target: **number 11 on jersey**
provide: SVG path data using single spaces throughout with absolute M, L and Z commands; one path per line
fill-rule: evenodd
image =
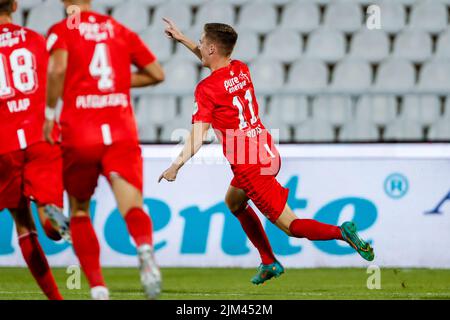
M 239 127 L 241 130 L 247 128 L 249 122 L 245 115 L 244 111 L 248 108 L 250 112 L 251 117 L 250 122 L 252 124 L 256 123 L 258 119 L 257 115 L 255 113 L 253 105 L 253 98 L 252 93 L 250 89 L 248 89 L 245 94 L 245 101 L 244 101 L 238 96 L 234 96 L 233 99 L 233 105 L 238 108 L 239 112 L 238 116 L 239 116 L 240 123 Z

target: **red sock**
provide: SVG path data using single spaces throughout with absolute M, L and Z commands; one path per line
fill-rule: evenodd
M 21 249 L 23 257 L 27 264 L 30 271 L 43 292 L 51 300 L 64 300 L 60 293 L 45 255 L 38 241 L 36 233 L 32 232 L 19 237 L 19 245 Z
M 48 238 L 49 238 L 52 240 L 57 241 L 61 240 L 61 236 L 58 231 L 54 228 L 50 220 L 48 219 L 46 219 L 44 223 L 43 228 Z
M 142 246 L 140 245 L 147 244 L 152 245 L 152 222 L 148 214 L 140 208 L 134 208 L 129 210 L 125 217 L 125 221 L 127 225 L 128 230 L 131 236 L 134 240 L 137 247 Z
M 293 236 L 299 238 L 306 238 L 313 241 L 318 240 L 343 240 L 341 232 L 339 227 L 322 223 L 315 220 L 305 219 L 295 219 L 291 224 L 289 228 L 290 231 Z
M 75 252 L 78 258 L 82 268 L 87 278 L 91 288 L 98 286 L 105 286 L 100 264 L 100 246 L 94 229 L 91 222 L 90 217 L 86 216 L 71 218 L 70 227 L 73 246 Z
M 263 264 L 270 264 L 274 263 L 276 259 L 274 255 L 270 244 L 264 229 L 259 218 L 251 207 L 247 205 L 246 208 L 233 214 L 238 218 L 242 226 L 244 231 L 247 235 L 250 240 L 257 249 L 259 251 Z

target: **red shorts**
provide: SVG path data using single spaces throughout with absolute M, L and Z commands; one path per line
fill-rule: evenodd
M 118 141 L 109 146 L 101 145 L 82 147 L 63 147 L 63 176 L 64 186 L 69 195 L 74 197 L 80 201 L 86 201 L 91 198 L 96 188 L 98 179 L 101 174 L 107 178 L 110 183 L 113 175 L 118 175 L 142 192 L 143 186 L 143 162 L 141 153 L 141 149 L 138 143 L 134 141 Z
M 61 207 L 63 206 L 62 165 L 61 150 L 59 145 L 51 145 L 45 142 L 39 142 L 30 146 L 24 150 L 19 150 L 5 154 L 0 155 L 0 209 L 14 209 L 18 208 L 22 198 L 25 197 L 42 204 L 52 204 Z
M 273 223 L 275 223 L 283 212 L 287 202 L 289 190 L 281 185 L 276 178 L 281 167 L 281 159 L 278 153 L 269 165 L 260 165 L 256 164 L 252 165 L 244 165 L 232 166 L 234 177 L 230 185 L 238 189 L 242 189 L 259 210 Z

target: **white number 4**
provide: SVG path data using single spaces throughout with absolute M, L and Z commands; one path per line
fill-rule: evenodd
M 94 54 L 89 67 L 90 73 L 95 79 L 98 79 L 98 89 L 102 91 L 111 90 L 114 86 L 114 82 L 112 78 L 113 70 L 110 64 L 109 57 L 108 47 L 103 43 L 98 43 L 95 48 Z

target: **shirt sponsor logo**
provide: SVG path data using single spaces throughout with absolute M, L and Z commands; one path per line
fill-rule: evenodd
M 23 29 L 16 30 L 11 32 L 10 30 L 6 28 L 5 27 L 0 35 L 0 47 L 12 47 L 20 43 L 20 41 L 25 42 L 26 40 L 26 35 L 27 31 Z
M 237 76 L 233 77 L 224 81 L 224 85 L 225 89 L 226 90 L 231 94 L 235 93 L 237 91 L 242 90 L 251 82 L 249 76 L 242 72 Z
M 102 23 L 88 22 L 81 22 L 79 25 L 79 30 L 80 34 L 85 40 L 98 42 L 107 40 L 114 37 L 114 28 L 110 20 Z

